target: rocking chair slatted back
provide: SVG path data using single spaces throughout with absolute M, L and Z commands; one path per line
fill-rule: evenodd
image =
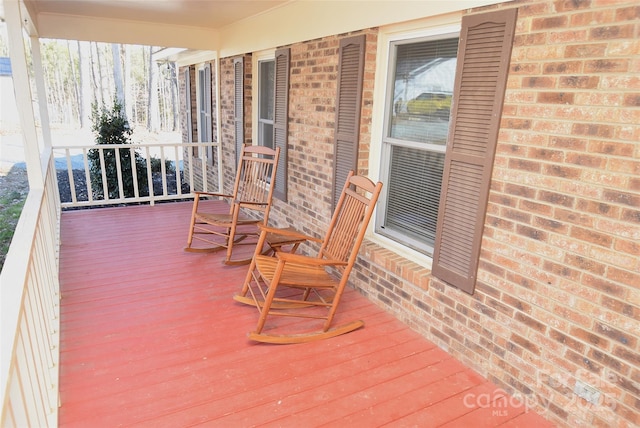
M 271 200 L 273 189 L 269 182 L 275 164 L 272 158 L 269 158 L 252 156 L 252 153 L 256 153 L 261 154 L 262 146 L 253 147 L 250 152 L 245 149 L 243 153 L 242 163 L 243 167 L 238 169 L 234 192 L 236 202 L 266 203 Z M 254 209 L 261 211 L 268 209 L 271 204 L 267 204 L 262 206 L 255 206 Z
M 354 247 L 362 220 L 364 216 L 367 205 L 358 199 L 349 194 L 345 193 L 336 210 L 335 222 L 329 230 L 331 234 L 326 237 L 323 247 L 319 253 L 319 257 L 329 259 L 341 261 L 348 261 L 350 253 Z

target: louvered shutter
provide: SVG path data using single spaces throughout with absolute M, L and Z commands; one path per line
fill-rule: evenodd
M 204 68 L 205 78 L 205 102 L 206 106 L 205 113 L 205 122 L 204 126 L 206 127 L 206 142 L 210 142 L 213 141 L 212 132 L 213 127 L 212 124 L 212 81 L 211 64 L 207 63 Z M 212 147 L 208 147 L 206 150 L 208 160 L 210 164 L 213 164 L 213 152 Z
M 234 94 L 234 121 L 235 133 L 236 165 L 239 165 L 239 159 L 244 143 L 244 108 L 243 97 L 244 75 L 244 65 L 242 57 L 234 60 L 234 85 L 235 89 Z
M 475 287 L 480 248 L 492 169 L 507 78 L 517 13 L 517 8 L 463 17 L 454 93 L 454 104 L 451 117 L 450 135 L 447 147 L 440 202 L 432 274 L 438 278 L 469 293 L 473 293 Z
M 273 137 L 274 147 L 280 148 L 275 187 L 273 195 L 279 199 L 287 201 L 287 180 L 288 176 L 287 169 L 288 120 L 288 107 L 290 52 L 289 48 L 277 49 L 275 55 L 275 109 L 274 116 Z
M 365 43 L 365 36 L 361 35 L 340 40 L 339 57 L 338 80 L 334 140 L 334 170 L 332 196 L 333 206 L 335 208 L 350 169 L 357 172 L 357 158 L 363 78 Z
M 184 69 L 185 89 L 185 103 L 186 121 L 185 125 L 186 131 L 187 143 L 193 143 L 193 134 L 192 113 L 192 109 L 191 76 L 191 70 L 188 66 Z

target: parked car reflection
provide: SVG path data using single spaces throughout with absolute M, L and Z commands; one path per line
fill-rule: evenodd
M 452 98 L 449 94 L 425 92 L 413 99 L 408 101 L 406 105 L 407 112 L 410 114 L 425 115 L 435 115 L 443 117 L 448 117 L 451 105 Z

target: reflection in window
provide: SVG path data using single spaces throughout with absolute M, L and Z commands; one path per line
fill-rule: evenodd
M 273 143 L 274 106 L 275 92 L 275 60 L 259 61 L 259 80 L 258 137 L 258 144 L 272 148 L 274 148 Z

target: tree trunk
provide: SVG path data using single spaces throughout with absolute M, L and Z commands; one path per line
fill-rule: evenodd
M 67 50 L 69 57 L 69 63 L 71 75 L 73 82 L 73 97 L 71 100 L 71 109 L 73 112 L 74 117 L 73 122 L 77 121 L 75 120 L 81 121 L 80 115 L 81 115 L 80 101 L 81 97 L 78 82 L 79 84 L 79 78 L 76 72 L 76 67 L 73 60 L 71 46 L 69 41 L 67 41 Z M 75 103 L 73 102 L 73 98 L 75 98 Z
M 149 47 L 149 80 L 148 87 L 149 91 L 148 106 L 148 130 L 152 132 L 157 132 L 158 130 L 159 113 L 158 102 L 158 89 L 157 85 L 158 79 L 158 73 L 157 66 L 154 62 L 152 56 L 152 47 Z
M 80 113 L 80 120 L 81 128 L 85 128 L 90 127 L 90 120 L 92 99 L 91 88 L 91 59 L 89 42 L 81 42 L 77 41 L 78 53 L 78 58 L 80 73 L 80 95 L 78 100 Z
M 178 90 L 177 74 L 176 63 L 171 61 L 170 66 L 170 74 L 171 96 L 171 100 L 173 120 L 172 131 L 177 131 L 179 122 L 179 110 L 177 94 Z
M 126 106 L 124 93 L 124 89 L 122 68 L 120 56 L 120 45 L 112 42 L 111 47 L 113 62 L 113 76 L 114 80 L 116 101 L 123 107 L 123 113 L 125 114 L 125 118 L 129 119 L 126 115 Z
M 130 123 L 135 123 L 133 112 L 134 97 L 132 96 L 131 67 L 131 49 L 129 45 L 125 45 L 124 48 L 125 53 L 124 60 L 124 77 L 125 93 L 124 91 L 125 99 L 125 113 Z

